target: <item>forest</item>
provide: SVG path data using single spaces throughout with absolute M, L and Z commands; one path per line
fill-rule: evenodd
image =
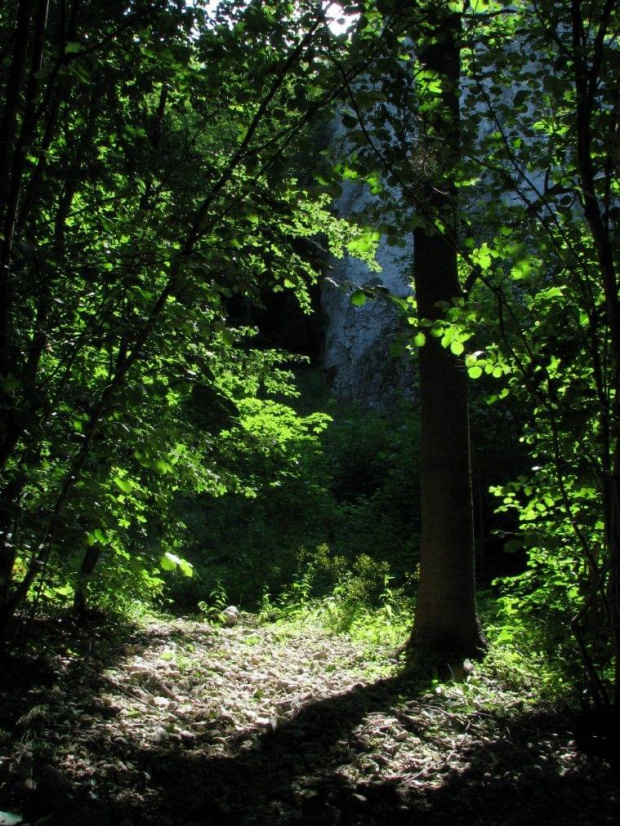
M 611 0 L 2 0 L 0 18 L 0 824 L 31 826 L 164 826 L 209 824 L 594 824 L 617 822 L 620 682 L 620 308 L 617 223 L 620 217 L 620 14 Z

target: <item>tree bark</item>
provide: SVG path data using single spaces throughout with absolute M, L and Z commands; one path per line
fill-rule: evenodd
M 10 322 L 12 300 L 10 267 L 13 239 L 14 211 L 11 207 L 11 197 L 14 190 L 14 180 L 19 161 L 14 150 L 19 122 L 20 98 L 27 57 L 33 0 L 21 0 L 18 10 L 10 69 L 4 92 L 3 110 L 0 119 L 0 352 L 0 379 L 7 379 L 13 370 L 14 360 L 11 348 Z M 19 437 L 19 426 L 11 394 L 0 385 L 0 469 L 13 449 Z
M 456 664 L 481 653 L 485 646 L 476 609 L 473 508 L 466 370 L 461 360 L 430 334 L 420 351 L 421 465 L 421 528 L 420 577 L 414 627 L 409 644 L 412 659 L 417 663 Z M 434 321 L 445 317 L 445 306 L 461 295 L 457 264 L 457 201 L 453 178 L 454 169 L 459 160 L 459 96 L 460 62 L 459 48 L 460 16 L 440 6 L 435 10 L 432 42 L 419 48 L 418 56 L 424 70 L 437 73 L 441 79 L 441 92 L 424 111 L 426 136 L 419 149 L 428 159 L 427 195 L 419 207 L 426 217 L 425 225 L 414 231 L 414 282 L 419 318 Z
M 420 578 L 412 643 L 416 658 L 454 662 L 477 655 L 484 645 L 476 610 L 475 592 L 473 508 L 466 371 L 459 359 L 443 347 L 438 339 L 430 337 L 420 351 L 421 472 L 421 525 Z M 414 278 L 420 317 L 431 319 L 438 316 L 436 301 L 449 300 L 458 295 L 458 283 L 456 279 L 456 255 L 448 242 L 440 236 L 417 231 L 415 235 L 415 255 Z

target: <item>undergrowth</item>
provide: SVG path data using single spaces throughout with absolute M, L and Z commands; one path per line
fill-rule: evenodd
M 174 573 L 167 578 L 171 608 L 191 612 L 220 581 L 232 602 L 249 611 L 260 610 L 265 587 L 273 600 L 291 601 L 291 590 L 304 587 L 298 572 L 318 547 L 327 547 L 340 566 L 339 577 L 347 569 L 352 570 L 361 557 L 385 566 L 385 571 L 374 578 L 380 589 L 386 572 L 401 586 L 417 561 L 419 540 L 419 498 L 417 468 L 418 420 L 410 407 L 386 415 L 348 403 L 325 402 L 320 427 L 311 424 L 309 416 L 297 417 L 287 405 L 264 407 L 251 419 L 251 451 L 243 455 L 243 476 L 252 482 L 242 490 L 233 490 L 217 498 L 208 495 L 178 500 L 179 513 L 187 527 L 183 556 L 194 566 L 191 579 Z M 324 596 L 335 586 L 333 564 L 322 572 L 317 570 L 313 585 L 315 596 Z
M 301 554 L 296 573 L 289 585 L 275 598 L 265 591 L 257 614 L 249 615 L 260 625 L 277 625 L 285 639 L 300 635 L 323 634 L 345 635 L 364 649 L 370 669 L 381 667 L 376 674 L 382 676 L 395 667 L 399 660 L 397 654 L 408 638 L 413 627 L 416 577 L 410 577 L 405 586 L 396 586 L 385 564 L 362 555 L 350 566 L 324 545 Z M 578 659 L 568 645 L 553 648 L 553 630 L 542 626 L 535 617 L 521 614 L 518 625 L 505 616 L 505 604 L 488 590 L 479 594 L 480 609 L 489 646 L 484 658 L 453 680 L 431 678 L 432 689 L 451 683 L 460 708 L 502 707 L 504 694 L 519 697 L 518 707 L 572 705 L 585 698 L 576 696 L 574 689 Z M 220 583 L 211 595 L 210 603 L 201 603 L 202 616 L 209 621 L 219 622 L 222 610 L 228 603 L 226 592 Z

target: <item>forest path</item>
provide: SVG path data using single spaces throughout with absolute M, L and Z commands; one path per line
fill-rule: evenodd
M 0 715 L 0 814 L 0 823 L 27 823 L 42 826 L 195 826 L 206 824 L 326 824 L 531 824 L 598 824 L 615 822 L 620 809 L 619 780 L 607 758 L 581 752 L 576 743 L 574 721 L 569 716 L 530 706 L 528 700 L 476 673 L 465 684 L 421 687 L 399 673 L 391 652 L 358 644 L 348 638 L 297 625 L 259 625 L 248 615 L 237 627 L 223 628 L 188 620 L 154 620 L 132 633 L 101 628 L 76 637 L 58 634 L 46 643 L 46 657 L 5 662 L 0 682 L 4 697 Z

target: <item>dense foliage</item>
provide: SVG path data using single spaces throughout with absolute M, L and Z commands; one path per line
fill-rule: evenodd
M 550 651 L 576 640 L 591 697 L 601 705 L 610 702 L 611 663 L 618 660 L 618 526 L 617 522 L 618 390 L 618 292 L 614 230 L 618 212 L 617 143 L 617 8 L 614 2 L 549 2 L 439 4 L 377 3 L 395 37 L 385 43 L 384 60 L 394 67 L 385 80 L 385 65 L 348 88 L 348 107 L 343 114 L 358 148 L 350 160 L 349 176 L 378 174 L 384 185 L 374 185 L 383 216 L 388 208 L 392 224 L 383 228 L 395 243 L 406 227 L 431 225 L 459 254 L 462 292 L 443 305 L 443 314 L 420 315 L 415 300 L 394 299 L 411 319 L 411 348 L 425 347 L 434 338 L 465 363 L 476 405 L 493 405 L 524 448 L 530 463 L 492 489 L 499 498 L 498 521 L 507 551 L 528 550 L 528 571 L 503 585 L 504 638 L 523 639 L 525 622 L 538 628 L 538 644 Z M 430 70 L 415 55 L 443 39 L 433 31 L 434 13 L 460 11 L 460 157 L 445 166 L 445 135 L 437 118 L 454 77 Z M 451 185 L 458 189 L 459 229 L 454 231 L 434 203 L 438 186 L 448 191 Z M 366 31 L 377 23 L 374 11 L 361 19 Z M 376 293 L 369 284 L 358 300 L 371 299 Z M 506 464 L 518 464 L 514 448 Z
M 316 59 L 331 37 L 321 17 L 311 8 L 228 4 L 209 22 L 203 4 L 165 3 L 76 3 L 10 3 L 2 11 L 6 73 L 1 167 L 3 220 L 1 349 L 2 401 L 2 623 L 6 621 L 34 587 L 41 596 L 53 580 L 56 592 L 82 586 L 102 555 L 110 593 L 128 588 L 140 594 L 161 585 L 154 563 L 164 550 L 168 566 L 176 558 L 182 527 L 169 507 L 178 491 L 219 494 L 246 484 L 220 455 L 235 452 L 234 433 L 218 441 L 218 417 L 261 388 L 276 393 L 287 383 L 280 354 L 252 350 L 252 330 L 235 330 L 228 322 L 228 304 L 238 295 L 258 302 L 261 289 L 291 289 L 307 305 L 306 285 L 317 276 L 302 240 L 321 231 L 329 249 L 338 256 L 349 241 L 364 249 L 363 232 L 329 216 L 324 196 L 310 199 L 295 170 L 309 138 L 300 134 L 309 112 L 326 103 L 314 79 Z M 210 421 L 197 428 L 188 413 L 191 400 L 202 393 L 210 399 Z
M 460 293 L 427 318 L 418 313 L 415 299 L 392 299 L 407 316 L 412 334 L 401 341 L 405 358 L 437 338 L 469 374 L 475 416 L 485 436 L 494 425 L 507 456 L 501 469 L 479 459 L 477 475 L 494 488 L 499 512 L 493 522 L 506 551 L 527 550 L 527 571 L 503 582 L 495 637 L 514 644 L 528 632 L 539 650 L 570 652 L 578 645 L 586 696 L 603 705 L 618 699 L 620 523 L 620 298 L 617 285 L 618 11 L 614 0 L 474 0 L 464 3 L 381 0 L 330 5 L 308 2 L 183 2 L 172 0 L 9 0 L 0 11 L 1 94 L 0 101 L 0 466 L 0 624 L 4 633 L 18 608 L 70 597 L 84 611 L 90 589 L 103 605 L 162 595 L 167 577 L 175 581 L 175 600 L 191 608 L 224 586 L 230 598 L 266 608 L 296 583 L 304 599 L 358 589 L 359 601 L 384 605 L 388 576 L 413 577 L 419 520 L 416 479 L 418 426 L 409 414 L 395 426 L 379 415 L 295 403 L 294 356 L 260 344 L 254 326 L 233 323 L 235 304 L 261 305 L 272 292 L 291 290 L 305 309 L 326 255 L 349 252 L 370 261 L 379 231 L 392 244 L 419 227 L 439 235 L 459 254 Z M 459 154 L 442 167 L 437 112 L 446 89 L 443 77 L 418 58 L 436 42 L 438 13 L 458 15 L 460 70 Z M 330 213 L 330 198 L 349 180 L 365 182 L 378 206 L 350 223 Z M 349 141 L 346 157 L 316 156 L 320 130 L 336 104 Z M 435 208 L 438 179 L 458 191 L 458 228 L 448 225 Z M 349 13 L 349 35 L 335 35 L 326 17 Z M 390 299 L 370 285 L 353 295 L 354 303 Z M 479 533 L 489 526 L 489 514 L 481 507 Z M 196 573 L 183 594 L 177 579 Z
M 246 431 L 246 443 L 233 430 L 221 433 L 222 440 L 233 439 L 239 451 L 235 466 L 243 465 L 244 490 L 232 491 L 217 499 L 205 494 L 201 498 L 189 497 L 181 505 L 188 530 L 184 554 L 195 566 L 195 576 L 189 581 L 178 575 L 173 590 L 174 599 L 188 611 L 220 584 L 232 602 L 250 609 L 257 607 L 265 593 L 277 600 L 292 581 L 304 576 L 309 566 L 313 568 L 312 586 L 307 593 L 308 598 L 324 596 L 349 571 L 353 570 L 361 554 L 384 568 L 373 577 L 377 585 L 389 574 L 402 586 L 412 575 L 419 544 L 419 517 L 417 473 L 417 421 L 410 411 L 387 415 L 343 403 L 327 403 L 327 413 L 297 414 L 293 408 L 270 400 L 252 400 L 243 404 L 236 429 Z

